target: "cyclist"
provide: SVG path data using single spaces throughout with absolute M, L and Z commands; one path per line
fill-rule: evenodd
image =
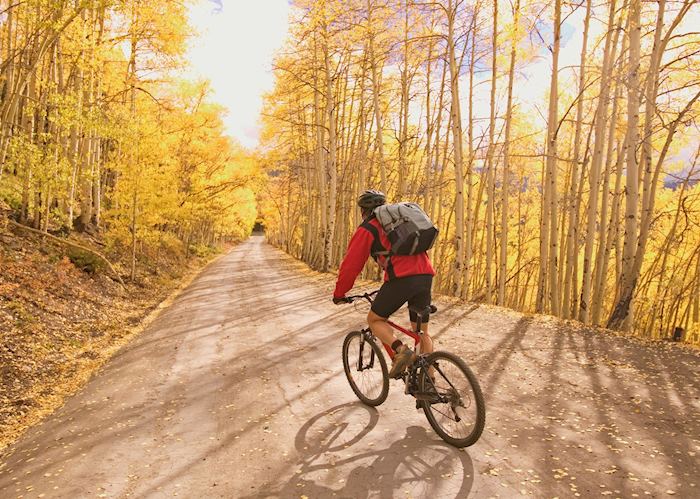
M 431 304 L 431 294 L 432 280 L 435 273 L 427 254 L 378 256 L 377 253 L 390 249 L 390 243 L 381 225 L 374 214 L 374 208 L 386 204 L 386 196 L 382 192 L 375 190 L 367 190 L 359 196 L 357 203 L 362 212 L 363 221 L 352 236 L 345 256 L 340 266 L 333 298 L 335 304 L 343 303 L 347 292 L 352 288 L 357 277 L 363 268 L 369 256 L 373 257 L 384 270 L 384 282 L 371 307 L 367 320 L 372 333 L 384 343 L 391 346 L 395 354 L 389 376 L 393 378 L 402 373 L 415 359 L 415 353 L 393 334 L 393 330 L 387 323 L 388 318 L 407 302 L 409 307 L 422 310 Z M 428 332 L 428 323 L 424 321 L 421 328 L 423 332 L 421 343 L 421 352 L 426 353 L 433 352 L 433 344 Z M 417 314 L 410 310 L 409 317 L 415 331 Z

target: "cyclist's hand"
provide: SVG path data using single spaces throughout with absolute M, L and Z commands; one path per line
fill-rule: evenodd
M 332 299 L 334 304 L 338 305 L 342 303 L 348 303 L 347 298 L 343 297 L 333 297 L 333 299 Z

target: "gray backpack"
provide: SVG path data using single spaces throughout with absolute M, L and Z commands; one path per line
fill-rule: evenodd
M 374 214 L 386 233 L 391 245 L 390 251 L 385 254 L 394 255 L 412 255 L 428 251 L 433 245 L 439 232 L 425 212 L 416 203 L 402 202 L 402 203 L 383 205 L 374 209 Z

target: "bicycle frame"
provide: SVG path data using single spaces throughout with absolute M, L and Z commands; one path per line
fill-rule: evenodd
M 387 324 L 404 334 L 411 337 L 414 341 L 414 350 L 418 356 L 420 355 L 421 341 L 422 333 L 418 333 L 402 327 L 391 321 L 387 321 Z M 387 345 L 382 342 L 382 344 L 392 360 L 395 354 L 391 346 Z
M 414 340 L 414 350 L 417 355 L 421 355 L 421 347 L 422 331 L 413 331 L 400 326 L 393 321 L 387 320 L 387 324 L 396 330 L 410 337 Z M 360 295 L 347 297 L 348 301 L 351 302 L 358 299 L 366 299 L 370 304 L 373 302 L 372 298 L 378 291 L 370 293 L 365 293 L 364 295 Z M 395 353 L 389 344 L 387 345 L 381 342 L 384 348 L 391 359 L 394 358 Z M 372 332 L 368 326 L 363 331 L 368 332 Z M 420 316 L 417 325 L 420 328 L 421 323 Z
M 428 319 L 429 315 L 437 312 L 437 308 L 431 304 L 422 311 L 410 306 L 410 311 L 418 314 L 411 331 L 389 320 L 385 320 L 389 327 L 413 339 L 416 356 L 402 372 L 391 377 L 404 382 L 404 393 L 415 398 L 416 409 L 422 408 L 431 426 L 441 438 L 450 444 L 460 448 L 474 444 L 480 437 L 484 427 L 485 417 L 485 407 L 482 393 L 477 379 L 464 361 L 450 352 L 438 351 L 427 354 L 420 352 L 423 335 L 422 322 Z M 368 326 L 360 330 L 348 333 L 343 343 L 343 367 L 350 386 L 360 400 L 368 406 L 378 406 L 388 398 L 390 380 L 386 358 L 377 344 L 376 338 Z M 349 296 L 341 300 L 348 304 L 363 298 L 371 304 L 378 291 L 361 295 Z M 449 422 L 446 427 L 441 421 L 445 419 L 459 425 L 465 419 L 469 432 L 465 437 L 460 431 L 454 432 Z M 356 374 L 369 369 L 369 374 L 374 381 L 371 393 L 362 382 L 358 386 L 358 380 L 365 380 L 367 375 Z M 393 349 L 382 341 L 385 350 L 390 359 L 396 358 Z M 454 375 L 466 379 L 466 385 L 451 382 Z M 455 372 L 442 368 L 446 365 L 455 367 Z M 376 378 L 379 374 L 381 381 L 377 386 Z M 475 410 L 474 419 L 469 415 Z M 378 385 L 381 391 L 376 391 Z

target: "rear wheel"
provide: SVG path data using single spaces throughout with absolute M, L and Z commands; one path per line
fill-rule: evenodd
M 343 345 L 342 353 L 344 370 L 349 383 L 356 396 L 364 403 L 371 406 L 377 406 L 384 402 L 388 396 L 389 384 L 388 370 L 385 359 L 375 341 L 367 339 L 364 333 L 357 331 L 353 331 L 346 336 Z
M 448 443 L 457 447 L 466 447 L 474 444 L 482 434 L 485 422 L 485 404 L 481 389 L 475 375 L 461 358 L 449 352 L 434 352 L 426 357 L 426 366 L 419 374 L 419 390 L 424 393 L 432 393 L 431 400 L 421 402 L 426 416 L 430 424 L 439 436 Z M 434 376 L 434 379 L 428 373 Z

